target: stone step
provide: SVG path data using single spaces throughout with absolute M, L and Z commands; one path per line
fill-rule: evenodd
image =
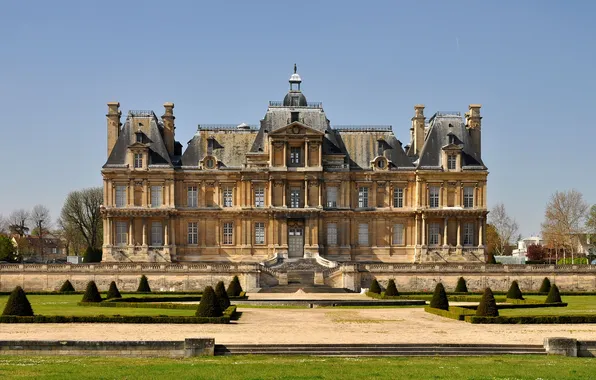
M 403 351 L 354 351 L 350 352 L 336 351 L 291 351 L 285 352 L 281 351 L 271 352 L 264 352 L 247 350 L 241 351 L 226 352 L 216 351 L 215 355 L 221 356 L 230 355 L 279 355 L 326 356 L 482 356 L 505 355 L 546 355 L 546 352 L 542 351 L 474 351 L 452 350 L 418 351 L 413 350 Z
M 290 285 L 285 285 L 268 288 L 261 288 L 258 293 L 295 293 L 301 289 L 306 293 L 348 293 L 349 291 L 345 289 L 341 288 L 334 288 L 324 285 L 320 285 L 288 284 Z

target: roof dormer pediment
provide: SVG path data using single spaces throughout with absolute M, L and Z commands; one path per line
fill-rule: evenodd
M 297 122 L 293 122 L 286 126 L 278 129 L 270 133 L 270 136 L 295 136 L 297 137 L 301 135 L 307 136 L 323 136 L 323 133 L 304 124 L 300 122 L 296 121 Z

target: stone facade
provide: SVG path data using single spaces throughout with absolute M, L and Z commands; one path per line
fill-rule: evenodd
M 108 159 L 102 170 L 104 185 L 103 221 L 104 225 L 103 261 L 122 262 L 192 262 L 203 261 L 262 262 L 274 256 L 310 258 L 320 256 L 332 261 L 416 263 L 429 262 L 483 262 L 487 205 L 487 170 L 480 157 L 481 126 L 480 105 L 470 105 L 464 119 L 458 112 L 437 112 L 427 121 L 422 104 L 415 106 L 410 133 L 411 143 L 403 147 L 390 126 L 332 126 L 327 118 L 321 103 L 308 103 L 300 90 L 301 78 L 295 72 L 290 79 L 290 89 L 283 102 L 271 102 L 260 125 L 214 126 L 200 125 L 185 151 L 175 139 L 173 104 L 167 102 L 161 120 L 151 111 L 129 111 L 123 125 L 118 103 L 107 103 Z

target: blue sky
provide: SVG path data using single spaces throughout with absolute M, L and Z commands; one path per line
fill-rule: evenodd
M 523 235 L 539 232 L 546 202 L 554 191 L 577 188 L 589 203 L 596 203 L 594 131 L 590 116 L 596 106 L 595 45 L 595 2 L 512 1 L 300 2 L 258 1 L 221 2 L 107 1 L 5 1 L 0 12 L 0 105 L 2 109 L 0 164 L 3 179 L 0 188 L 0 214 L 6 215 L 16 208 L 30 208 L 39 203 L 47 205 L 55 219 L 69 190 L 101 185 L 100 169 L 106 158 L 106 101 L 119 101 L 124 109 L 152 109 L 161 116 L 164 101 L 175 102 L 177 139 L 186 145 L 200 123 L 257 123 L 264 116 L 268 100 L 281 100 L 288 88 L 287 80 L 296 61 L 303 80 L 303 90 L 309 101 L 322 101 L 332 124 L 392 124 L 399 140 L 407 142 L 414 103 L 424 103 L 428 118 L 436 111 L 466 111 L 469 103 L 483 103 L 483 158 L 489 169 L 489 207 L 500 201 L 518 221 Z

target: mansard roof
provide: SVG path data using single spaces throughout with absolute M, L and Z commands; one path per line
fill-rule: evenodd
M 136 134 L 141 127 L 143 131 L 143 143 L 148 147 L 149 155 L 149 165 L 162 165 L 173 166 L 171 158 L 167 150 L 162 137 L 162 126 L 153 112 L 144 112 L 141 117 L 134 111 L 130 111 L 124 124 L 120 130 L 119 136 L 104 167 L 119 167 L 125 165 L 128 147 L 136 143 Z M 148 123 L 148 125 L 139 127 L 138 123 L 135 127 L 135 123 L 139 122 Z

